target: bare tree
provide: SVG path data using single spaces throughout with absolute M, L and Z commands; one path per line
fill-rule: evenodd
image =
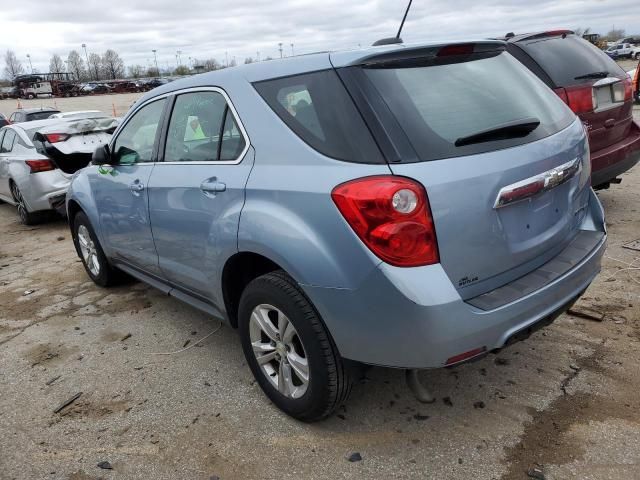
M 184 65 L 179 65 L 174 71 L 174 75 L 181 76 L 189 75 L 190 71 L 188 67 Z
M 68 70 L 77 80 L 81 80 L 85 78 L 85 64 L 77 50 L 72 50 L 68 56 Z
M 60 73 L 65 71 L 65 67 L 64 63 L 62 59 L 59 54 L 54 54 L 51 58 L 49 68 L 49 72 L 56 73 Z
M 101 79 L 102 63 L 101 56 L 95 53 L 91 53 L 88 57 L 88 76 L 92 79 L 97 81 Z
M 253 63 L 254 61 L 252 57 L 247 57 L 246 59 L 245 57 L 244 63 L 247 64 Z
M 14 52 L 10 50 L 7 50 L 4 57 L 5 62 L 5 66 L 4 73 L 7 78 L 11 80 L 18 75 L 22 74 L 25 71 L 21 63 L 17 58 Z
M 125 71 L 124 64 L 118 53 L 113 50 L 109 49 L 104 54 L 102 58 L 102 66 L 105 76 L 110 79 L 116 79 L 124 77 Z
M 616 41 L 621 39 L 625 37 L 626 32 L 625 29 L 616 29 L 614 28 L 608 32 L 605 36 L 605 39 L 609 41 Z
M 146 75 L 148 77 L 156 77 L 160 76 L 159 70 L 154 67 L 148 68 Z
M 210 58 L 212 59 L 208 59 L 203 62 L 202 63 L 203 66 L 205 71 L 211 71 L 216 70 L 222 68 L 221 64 L 214 58 Z
M 144 67 L 141 65 L 132 65 L 128 67 L 130 77 L 137 79 L 143 76 L 144 72 Z

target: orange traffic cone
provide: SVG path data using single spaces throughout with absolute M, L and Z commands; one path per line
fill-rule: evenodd
M 22 109 L 22 107 L 19 97 L 17 100 L 17 109 Z
M 117 117 L 117 115 L 115 105 L 116 104 L 112 103 L 113 113 L 113 117 Z

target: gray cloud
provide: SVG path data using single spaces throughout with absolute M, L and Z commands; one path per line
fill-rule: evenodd
M 81 43 L 86 43 L 90 52 L 102 52 L 108 48 L 118 50 L 126 64 L 149 65 L 153 58 L 152 49 L 157 49 L 159 64 L 175 66 L 177 50 L 181 50 L 184 63 L 190 57 L 202 59 L 213 57 L 223 60 L 226 52 L 240 62 L 247 56 L 279 56 L 277 43 L 283 41 L 285 54 L 290 55 L 292 42 L 297 53 L 368 45 L 378 38 L 395 35 L 406 1 L 390 0 L 375 0 L 352 2 L 341 0 L 259 0 L 230 2 L 218 0 L 157 0 L 144 2 L 129 0 L 57 0 L 49 2 L 50 7 L 43 8 L 43 0 L 23 0 L 4 5 L 0 25 L 0 50 L 13 49 L 26 64 L 26 53 L 31 55 L 35 69 L 47 71 L 50 55 L 58 53 L 65 57 L 71 49 L 80 49 Z M 504 1 L 492 0 L 481 2 L 467 0 L 433 2 L 416 0 L 402 35 L 407 42 L 496 36 L 510 31 L 521 32 L 563 27 L 591 27 L 593 31 L 605 33 L 614 25 L 631 33 L 640 29 L 637 0 L 621 0 L 615 3 L 592 0 L 542 0 L 536 3 L 522 0 Z

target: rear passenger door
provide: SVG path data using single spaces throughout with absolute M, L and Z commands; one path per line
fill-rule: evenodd
M 254 160 L 248 137 L 227 95 L 221 89 L 212 88 L 199 91 L 188 91 L 175 94 L 171 116 L 166 129 L 163 158 L 156 165 L 149 182 L 149 197 L 150 219 L 160 267 L 165 277 L 178 288 L 216 307 L 220 307 L 222 300 L 217 295 L 223 260 L 237 251 L 237 234 L 240 212 L 244 203 L 245 194 L 244 189 Z
M 0 196 L 13 200 L 10 188 L 10 180 L 11 152 L 16 139 L 16 135 L 14 131 L 10 129 L 6 129 L 0 132 Z

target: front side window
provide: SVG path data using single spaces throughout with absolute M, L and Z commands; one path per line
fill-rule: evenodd
M 237 160 L 246 146 L 246 142 L 238 127 L 236 120 L 223 95 L 217 92 L 208 91 L 180 94 L 176 99 L 168 129 L 165 151 L 165 161 L 198 162 L 232 161 Z
M 153 150 L 166 99 L 162 99 L 151 103 L 140 109 L 127 123 L 119 134 L 113 146 L 112 158 L 115 164 L 122 164 L 127 165 L 153 161 Z

